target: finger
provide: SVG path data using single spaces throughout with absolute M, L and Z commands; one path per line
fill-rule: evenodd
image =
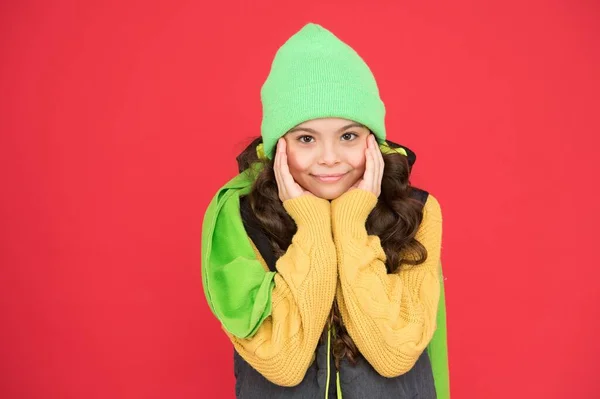
M 369 177 L 370 169 L 369 152 L 369 148 L 365 149 L 365 169 L 362 177 L 359 181 L 360 188 L 367 190 L 369 190 Z
M 373 167 L 372 170 L 372 176 L 371 185 L 373 193 L 377 194 L 377 186 L 379 170 L 379 165 L 377 161 L 376 154 L 376 149 L 372 147 L 371 154 L 371 159 Z
M 289 169 L 287 154 L 287 142 L 282 138 L 280 142 L 280 175 L 282 182 L 283 188 L 285 191 L 285 199 L 291 198 L 297 196 L 297 192 L 296 183 Z
M 282 138 L 281 143 L 281 151 L 280 155 L 281 159 L 280 164 L 280 169 L 282 178 L 286 184 L 290 184 L 290 180 L 294 181 L 289 170 L 289 167 L 287 159 L 287 155 L 286 142 Z
M 371 167 L 370 180 L 371 189 L 375 188 L 375 183 L 378 171 L 378 165 L 376 161 L 375 154 L 375 139 L 373 134 L 371 134 L 369 138 L 370 138 L 370 144 L 368 148 L 370 159 L 369 157 Z
M 379 165 L 379 172 L 378 181 L 379 186 L 381 186 L 381 184 L 383 176 L 385 169 L 385 163 L 382 152 L 379 148 L 377 148 L 376 155 Z
M 284 184 L 288 198 L 292 198 L 298 196 L 299 189 L 297 184 L 290 172 L 289 167 L 287 163 L 287 156 L 285 153 L 282 157 L 282 165 L 281 169 L 282 173 L 282 177 L 284 181 Z
M 276 147 L 275 157 L 274 164 L 274 172 L 278 188 L 278 194 L 281 199 L 285 198 L 285 189 L 283 180 L 281 174 L 281 149 L 280 140 L 279 140 Z
M 282 187 L 286 199 L 290 199 L 292 196 L 292 188 L 289 181 L 291 177 L 289 170 L 287 156 L 287 142 L 282 137 L 280 140 L 280 175 L 282 182 Z
M 373 178 L 373 185 L 374 189 L 377 189 L 377 185 L 379 181 L 381 174 L 381 160 L 380 158 L 381 152 L 378 146 L 375 136 L 372 136 L 371 141 L 371 145 L 370 149 L 373 162 L 373 167 L 374 171 Z
M 279 177 L 280 179 L 279 172 L 280 157 L 279 154 L 279 143 L 277 143 L 276 148 L 273 167 L 275 175 L 277 182 L 279 182 Z
M 380 149 L 374 136 L 373 137 L 373 155 L 376 173 L 375 171 L 375 178 L 374 182 L 376 190 L 379 190 L 381 183 L 381 181 L 383 174 L 384 163 L 382 154 Z

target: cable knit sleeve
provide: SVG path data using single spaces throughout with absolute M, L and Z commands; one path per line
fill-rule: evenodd
M 416 266 L 403 266 L 398 273 L 388 274 L 385 265 L 386 257 L 378 237 L 368 235 L 365 227 L 366 219 L 377 203 L 377 197 L 366 190 L 355 189 L 332 201 L 332 227 L 337 254 L 340 285 L 337 291 L 337 297 L 343 321 L 350 335 L 365 358 L 379 374 L 388 378 L 408 373 L 430 341 L 436 328 L 436 317 L 440 293 L 439 263 L 441 250 L 442 218 L 438 201 L 430 194 L 424 208 L 424 217 L 416 236 L 417 240 L 427 248 L 428 256 L 424 263 Z
M 284 202 L 284 207 L 296 222 L 298 228 L 287 251 L 276 263 L 277 272 L 274 278 L 275 284 L 272 293 L 272 311 L 270 316 L 266 318 L 252 337 L 246 338 L 239 338 L 227 332 L 239 354 L 250 364 L 271 382 L 283 386 L 294 386 L 302 381 L 311 362 L 319 339 L 324 327 L 333 302 L 337 278 L 337 265 L 335 248 L 332 237 L 330 205 L 328 201 L 308 195 Z

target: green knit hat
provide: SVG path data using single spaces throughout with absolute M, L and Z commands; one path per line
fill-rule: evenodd
M 261 90 L 263 114 L 261 133 L 263 140 L 263 151 L 268 158 L 272 159 L 277 140 L 293 127 L 308 120 L 320 118 L 333 117 L 348 119 L 363 124 L 373 132 L 380 143 L 385 142 L 385 107 L 380 98 L 376 81 L 370 69 L 361 57 L 350 47 L 320 25 L 309 23 L 285 42 L 278 50 L 273 61 L 269 75 Z

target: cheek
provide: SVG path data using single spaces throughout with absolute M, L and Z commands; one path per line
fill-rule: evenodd
M 362 174 L 364 172 L 366 164 L 365 151 L 366 147 L 364 148 L 359 148 L 352 151 L 348 153 L 346 160 L 356 171 Z
M 293 177 L 296 179 L 298 178 L 300 174 L 306 171 L 310 165 L 310 162 L 307 158 L 306 154 L 293 148 L 289 148 L 287 155 L 288 162 L 288 166 Z

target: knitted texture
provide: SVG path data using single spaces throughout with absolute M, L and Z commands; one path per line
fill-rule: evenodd
M 385 142 L 385 107 L 380 98 L 378 86 L 370 69 L 361 57 L 348 45 L 320 25 L 309 23 L 285 42 L 276 53 L 268 76 L 261 89 L 263 116 L 261 127 L 265 155 L 272 160 L 277 140 L 293 127 L 306 121 L 319 118 L 334 117 L 347 119 L 358 122 L 368 127 L 375 135 L 380 143 Z
M 289 249 L 278 261 L 272 300 L 272 314 L 261 325 L 254 336 L 243 339 L 227 332 L 239 354 L 253 367 L 270 381 L 280 386 L 295 386 L 301 382 L 314 356 L 315 347 L 324 327 L 335 295 L 345 324 L 360 351 L 380 375 L 393 378 L 409 371 L 430 342 L 436 327 L 436 316 L 440 292 L 440 277 L 438 268 L 441 248 L 442 216 L 438 201 L 430 194 L 424 208 L 424 218 L 417 233 L 417 239 L 427 248 L 428 258 L 422 265 L 407 266 L 396 273 L 388 274 L 385 267 L 385 254 L 377 236 L 368 236 L 365 226 L 366 219 L 378 200 L 373 194 L 356 188 L 330 203 L 309 195 L 286 201 L 285 207 L 299 227 Z M 266 272 L 270 270 L 255 247 L 254 249 Z
M 409 371 L 429 344 L 437 327 L 436 320 L 440 291 L 439 263 L 441 250 L 442 226 L 442 216 L 439 202 L 430 194 L 423 210 L 423 220 L 416 235 L 417 240 L 425 246 L 429 255 L 425 262 L 416 266 L 405 266 L 395 273 L 388 274 L 385 265 L 386 256 L 378 236 L 368 235 L 365 227 L 366 219 L 377 202 L 377 196 L 365 190 L 353 190 L 332 201 L 331 206 L 333 235 L 336 248 L 340 283 L 336 295 L 344 324 L 360 351 L 378 373 L 385 377 L 395 377 Z
M 270 381 L 281 386 L 296 386 L 303 380 L 307 370 L 314 358 L 314 352 L 332 306 L 336 284 L 336 252 L 331 233 L 331 222 L 330 203 L 326 200 L 310 195 L 303 196 L 285 201 L 284 207 L 298 225 L 298 230 L 285 254 L 278 260 L 272 297 L 272 313 L 260 326 L 253 337 L 242 339 L 227 332 L 239 355 Z M 266 272 L 269 268 L 255 248 Z M 243 285 L 245 281 L 240 281 L 238 285 Z

